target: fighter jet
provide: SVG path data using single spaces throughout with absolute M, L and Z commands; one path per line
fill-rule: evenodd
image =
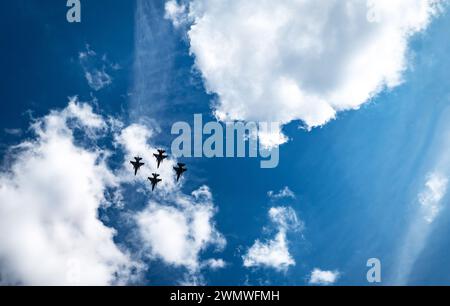
M 158 183 L 162 181 L 162 179 L 159 179 L 159 174 L 154 173 L 153 172 L 152 177 L 148 177 L 148 179 L 151 183 L 152 187 L 152 190 L 153 192 Z
M 178 163 L 178 166 L 173 168 L 175 170 L 177 177 L 177 182 L 178 182 L 180 178 L 183 174 L 183 173 L 187 171 L 187 168 L 184 167 L 187 165 L 180 163 Z
M 157 160 L 157 168 L 159 168 L 161 163 L 164 162 L 162 161 L 168 157 L 169 156 L 165 155 L 166 151 L 162 150 L 156 150 L 158 151 L 157 155 L 156 152 L 154 155 Z
M 135 161 L 130 161 L 130 162 L 133 166 L 135 171 L 135 175 L 136 177 L 138 170 L 145 164 L 141 162 L 142 160 L 143 159 L 139 157 L 135 157 Z

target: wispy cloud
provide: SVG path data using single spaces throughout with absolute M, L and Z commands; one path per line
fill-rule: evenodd
M 23 132 L 21 129 L 11 129 L 7 128 L 3 130 L 5 131 L 4 132 L 9 135 L 16 136 L 21 136 Z
M 417 211 L 411 219 L 410 225 L 405 237 L 401 244 L 401 248 L 397 260 L 392 282 L 397 285 L 403 285 L 407 284 L 410 275 L 415 262 L 425 247 L 432 230 L 432 225 L 438 217 L 443 208 L 443 201 L 446 195 L 448 182 L 448 177 L 442 173 L 437 171 L 431 173 L 427 176 L 424 188 L 418 194 L 417 199 L 420 206 L 417 209 Z
M 287 199 L 285 198 L 295 199 L 296 197 L 295 193 L 288 187 L 287 186 L 277 192 L 273 191 L 269 191 L 267 196 L 273 200 Z
M 419 201 L 421 205 L 423 218 L 425 219 L 425 221 L 431 224 L 438 216 L 442 209 L 442 200 L 447 192 L 448 182 L 448 178 L 438 173 L 431 173 L 427 179 L 425 186 L 425 190 L 419 194 Z
M 119 65 L 115 63 L 111 63 L 108 59 L 106 55 L 100 56 L 87 44 L 86 50 L 79 53 L 79 60 L 84 72 L 88 84 L 93 90 L 98 91 L 112 84 L 113 79 L 110 74 L 112 71 L 120 69 Z
M 174 62 L 177 52 L 173 35 L 172 34 L 172 25 L 164 19 L 164 8 L 160 9 L 155 1 L 139 0 L 136 3 L 135 36 L 134 77 L 133 91 L 130 103 L 130 115 L 132 119 L 138 122 L 142 120 L 143 114 L 155 118 L 167 117 L 167 100 L 173 87 L 172 83 L 174 76 L 178 71 L 174 70 Z M 169 6 L 169 12 L 175 19 L 178 15 L 178 9 L 174 7 L 172 12 Z M 156 122 L 157 126 L 164 123 Z

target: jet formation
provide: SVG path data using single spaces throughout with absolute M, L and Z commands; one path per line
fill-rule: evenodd
M 130 161 L 133 167 L 135 175 L 136 176 L 141 168 L 146 164 L 142 162 L 143 159 L 138 156 L 134 158 L 134 161 Z M 183 174 L 187 171 L 186 165 L 182 163 L 178 163 L 176 167 L 172 168 L 174 169 L 177 181 L 178 182 Z M 164 160 L 168 158 L 168 155 L 165 155 L 166 151 L 162 150 L 157 150 L 158 153 L 153 154 L 156 159 L 157 163 L 157 168 L 159 169 Z M 148 178 L 152 186 L 152 192 L 162 180 L 159 173 L 152 173 L 152 176 Z

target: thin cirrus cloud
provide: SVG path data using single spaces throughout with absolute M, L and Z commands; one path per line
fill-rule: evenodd
M 417 194 L 418 208 L 414 215 L 411 219 L 409 227 L 401 244 L 401 247 L 397 256 L 397 261 L 391 283 L 397 285 L 406 285 L 408 282 L 417 259 L 425 248 L 432 232 L 434 224 L 444 208 L 445 198 L 447 194 L 448 184 L 448 176 L 440 171 L 433 171 L 427 175 L 423 189 Z
M 298 219 L 296 212 L 290 207 L 272 207 L 269 211 L 269 217 L 275 229 L 275 237 L 264 241 L 256 240 L 252 246 L 247 250 L 246 254 L 242 257 L 244 267 L 251 268 L 271 268 L 277 271 L 285 271 L 296 264 L 295 260 L 289 250 L 289 243 L 287 235 L 290 232 L 301 232 L 304 226 L 302 221 Z
M 112 207 L 121 211 L 128 204 L 123 193 L 128 188 L 141 189 L 145 181 L 145 192 L 150 193 L 150 188 L 145 176 L 135 178 L 130 169 L 129 161 L 136 153 L 151 154 L 145 150 L 154 150 L 155 146 L 151 145 L 152 131 L 138 125 L 126 126 L 117 119 L 104 117 L 94 112 L 91 106 L 72 98 L 67 107 L 62 110 L 54 110 L 48 115 L 35 121 L 32 125 L 35 137 L 9 149 L 14 160 L 8 169 L 0 172 L 0 275 L 2 284 L 47 285 L 98 285 L 125 284 L 138 281 L 147 268 L 144 263 L 156 256 L 168 264 L 188 268 L 190 279 L 201 279 L 201 271 L 205 269 L 216 270 L 225 266 L 225 262 L 219 258 L 202 259 L 200 253 L 212 244 L 219 253 L 225 246 L 226 241 L 216 229 L 214 218 L 217 211 L 212 199 L 212 193 L 206 185 L 188 195 L 181 193 L 182 182 L 176 186 L 169 174 L 175 161 L 168 160 L 161 169 L 167 168 L 164 173 L 169 183 L 161 185 L 151 201 L 140 211 L 124 211 L 142 236 L 135 239 L 145 242 L 136 254 L 115 243 L 116 231 L 103 223 L 98 217 L 100 208 Z M 111 169 L 107 162 L 112 152 L 97 144 L 106 140 L 112 141 L 111 147 L 124 154 L 123 168 Z M 156 169 L 150 156 L 141 155 L 148 158 L 146 167 Z M 168 239 L 167 232 L 176 231 L 172 239 Z M 117 193 L 112 197 L 105 196 L 111 191 Z M 80 141 L 79 137 L 82 133 L 84 141 Z M 170 192 L 173 196 L 167 197 Z
M 325 125 L 341 111 L 358 109 L 385 88 L 391 89 L 402 83 L 402 75 L 407 67 L 408 41 L 411 36 L 426 29 L 431 20 L 440 10 L 442 1 L 430 0 L 402 0 L 392 1 L 384 0 L 370 1 L 362 0 L 298 1 L 294 0 L 276 1 L 267 0 L 257 1 L 240 0 L 234 1 L 211 1 L 201 0 L 179 1 L 171 0 L 166 2 L 166 18 L 171 19 L 176 27 L 187 31 L 191 54 L 195 57 L 195 66 L 202 73 L 207 91 L 218 95 L 215 113 L 220 120 L 242 120 L 280 123 L 280 127 L 263 136 L 260 140 L 268 145 L 282 144 L 287 141 L 281 130 L 281 126 L 295 120 L 301 120 L 308 129 Z
M 79 61 L 84 73 L 85 78 L 90 88 L 96 91 L 99 91 L 112 84 L 113 79 L 110 72 L 120 69 L 119 65 L 109 61 L 106 55 L 100 56 L 88 45 L 86 45 L 86 49 L 79 53 Z

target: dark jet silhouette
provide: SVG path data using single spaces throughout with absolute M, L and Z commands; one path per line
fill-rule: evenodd
M 133 166 L 135 171 L 135 175 L 136 177 L 138 170 L 145 164 L 141 162 L 142 160 L 143 159 L 139 157 L 135 157 L 135 161 L 130 161 L 130 162 Z
M 162 150 L 157 150 L 158 152 L 158 154 L 155 153 L 154 155 L 157 160 L 157 168 L 159 168 L 161 163 L 164 162 L 162 161 L 168 157 L 169 156 L 165 155 L 166 151 Z
M 174 167 L 174 169 L 176 172 L 177 178 L 177 182 L 178 182 L 180 178 L 183 174 L 183 173 L 187 171 L 187 168 L 185 168 L 185 164 L 180 163 L 179 162 L 177 167 Z
M 148 178 L 152 185 L 152 191 L 154 191 L 154 190 L 158 183 L 160 183 L 162 180 L 163 179 L 159 179 L 159 174 L 154 173 L 153 172 L 152 177 L 148 177 Z

